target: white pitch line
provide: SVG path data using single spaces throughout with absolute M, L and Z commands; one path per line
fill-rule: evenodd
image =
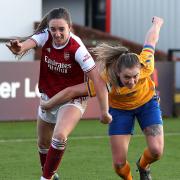
M 107 136 L 73 136 L 68 138 L 71 140 L 79 140 L 94 139 L 101 139 L 108 138 L 108 134 Z M 15 142 L 19 143 L 24 142 L 35 142 L 38 140 L 34 139 L 0 139 L 0 143 Z M 165 136 L 179 136 L 180 134 L 180 133 L 165 133 Z M 137 134 L 132 137 L 134 138 L 141 137 L 145 136 L 142 134 Z

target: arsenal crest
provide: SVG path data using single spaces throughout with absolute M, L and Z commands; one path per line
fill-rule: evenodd
M 70 53 L 68 52 L 64 52 L 64 58 L 65 60 L 69 60 L 70 56 Z
M 50 54 L 51 49 L 50 48 L 46 48 L 47 52 L 49 52 Z

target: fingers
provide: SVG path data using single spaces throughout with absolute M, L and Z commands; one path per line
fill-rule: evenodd
M 40 98 L 40 105 L 43 110 L 47 110 L 51 109 L 51 108 L 48 101 L 46 100 L 42 100 L 44 99 Z
M 5 44 L 8 49 L 14 54 L 16 55 L 16 54 L 13 49 L 11 45 L 11 43 L 7 43 Z
M 9 49 L 11 47 L 14 48 L 18 48 L 16 47 L 21 48 L 22 46 L 22 44 L 18 41 L 20 40 L 10 40 L 8 44 L 7 42 L 6 45 Z
M 17 47 L 21 48 L 22 46 L 22 45 L 19 40 L 15 39 L 17 40 L 10 40 L 10 45 L 13 47 Z
M 20 43 L 20 41 L 16 39 L 17 40 L 10 40 L 9 43 L 6 43 L 6 47 L 8 47 L 11 52 L 16 55 L 22 54 L 21 53 L 22 47 L 22 43 Z
M 46 104 L 46 101 L 45 101 L 42 99 L 40 99 L 40 105 L 43 109 Z
M 152 18 L 152 23 L 157 24 L 160 26 L 164 23 L 164 22 L 163 18 L 162 18 L 155 16 Z
M 104 124 L 108 124 L 111 123 L 112 119 L 112 116 L 108 113 L 101 116 L 103 117 L 100 118 L 100 122 Z
M 11 45 L 8 43 L 5 44 L 6 46 L 7 47 L 10 49 Z

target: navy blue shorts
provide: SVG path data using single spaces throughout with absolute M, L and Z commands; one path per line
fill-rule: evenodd
M 109 112 L 112 116 L 113 120 L 112 121 L 109 125 L 109 135 L 118 135 L 133 134 L 134 129 L 135 119 L 137 119 L 140 126 L 142 130 L 147 127 L 152 125 L 159 124 L 163 124 L 161 112 L 159 104 L 158 97 L 156 96 L 154 96 L 150 101 L 143 105 L 135 109 L 131 110 L 123 110 L 109 107 Z

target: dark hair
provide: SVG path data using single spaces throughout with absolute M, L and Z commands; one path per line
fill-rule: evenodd
M 114 86 L 118 86 L 119 84 L 118 78 L 117 74 L 123 69 L 121 68 L 131 68 L 135 66 L 141 67 L 140 62 L 138 56 L 134 53 L 130 53 L 126 47 L 121 46 L 117 45 L 118 46 L 112 46 L 105 43 L 102 43 L 95 47 L 90 49 L 94 54 L 95 55 L 97 60 L 100 61 L 102 69 L 103 70 L 105 70 L 109 79 L 109 80 Z
M 48 23 L 49 25 L 50 20 L 55 19 L 64 19 L 67 23 L 69 26 L 69 28 L 72 24 L 71 18 L 70 14 L 66 8 L 62 8 L 63 7 L 59 8 L 55 8 L 48 12 L 43 18 L 35 31 L 35 33 L 33 34 L 39 33 L 43 30 L 47 28 L 48 28 Z
M 60 7 L 62 8 L 55 8 L 48 12 L 42 19 L 37 28 L 34 32 L 34 33 L 29 36 L 23 37 L 15 37 L 15 39 L 19 39 L 20 41 L 24 41 L 31 37 L 31 36 L 35 34 L 40 33 L 45 29 L 48 28 L 49 21 L 53 19 L 64 19 L 66 21 L 69 26 L 69 28 L 72 24 L 71 18 L 70 14 L 67 9 Z M 21 53 L 23 54 L 17 55 L 18 59 L 21 59 L 22 57 L 23 56 L 29 52 L 29 49 L 28 51 Z

